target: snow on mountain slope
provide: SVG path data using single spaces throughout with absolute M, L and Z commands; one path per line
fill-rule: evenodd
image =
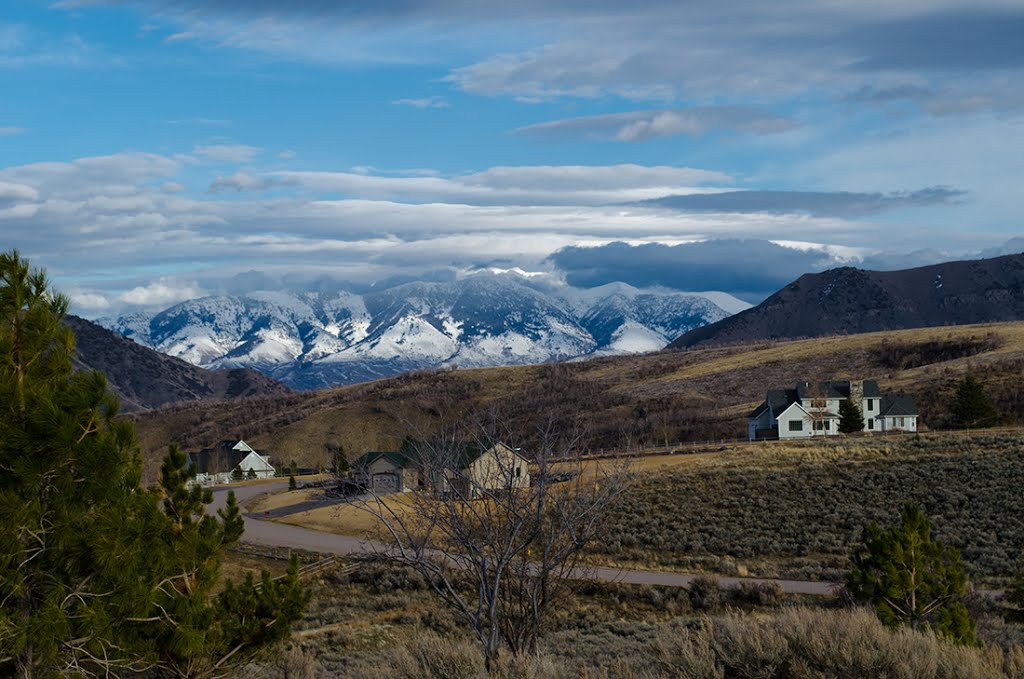
M 514 273 L 480 273 L 449 282 L 415 282 L 365 294 L 267 291 L 240 296 L 214 296 L 180 303 L 153 315 L 136 314 L 100 321 L 107 327 L 159 351 L 208 367 L 253 367 L 295 388 L 316 388 L 377 378 L 412 369 L 453 365 L 468 367 L 560 361 L 583 356 L 646 352 L 661 349 L 683 332 L 730 316 L 728 309 L 742 308 L 743 303 L 722 293 L 689 294 L 665 290 L 640 290 L 618 282 L 585 291 L 564 287 L 538 287 Z

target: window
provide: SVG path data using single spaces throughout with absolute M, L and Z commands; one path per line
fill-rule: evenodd
M 901 427 L 905 426 L 905 419 L 904 417 L 900 417 L 899 420 L 899 426 Z
M 792 420 L 788 422 L 788 430 L 792 432 L 799 432 L 803 431 L 803 422 L 800 420 Z
M 874 418 L 868 418 L 867 423 L 867 427 L 870 431 L 874 429 L 875 422 Z
M 873 411 L 874 409 L 874 399 L 868 399 L 867 402 L 867 410 L 869 411 Z
M 515 474 L 516 478 L 520 478 L 521 476 L 521 468 L 520 466 L 516 466 L 515 470 Z

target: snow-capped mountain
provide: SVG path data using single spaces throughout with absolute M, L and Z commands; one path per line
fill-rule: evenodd
M 535 281 L 513 274 L 480 273 L 449 282 L 414 282 L 360 295 L 348 292 L 255 292 L 243 296 L 221 295 L 186 301 L 154 314 L 137 313 L 99 321 L 113 330 L 151 348 L 208 368 L 252 367 L 295 388 L 308 389 L 373 379 L 412 369 L 446 366 L 474 367 L 559 361 L 583 356 L 645 352 L 660 349 L 686 331 L 721 319 L 749 305 L 725 294 L 642 290 L 620 283 L 584 290 Z

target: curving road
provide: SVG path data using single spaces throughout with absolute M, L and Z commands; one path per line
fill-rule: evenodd
M 292 548 L 339 555 L 361 555 L 372 551 L 373 544 L 365 539 L 322 532 L 272 521 L 261 520 L 257 514 L 244 513 L 245 531 L 244 537 L 246 542 L 264 546 Z M 699 576 L 673 572 L 619 569 L 603 567 L 588 567 L 584 576 L 602 581 L 674 587 L 686 587 Z M 836 583 L 752 578 L 722 577 L 718 580 L 723 587 L 734 587 L 744 583 L 762 583 L 777 584 L 787 593 L 825 596 L 833 594 L 836 587 Z M 225 506 L 228 492 L 234 489 L 239 505 L 244 506 L 257 496 L 287 490 L 287 481 L 249 486 L 219 487 L 213 489 L 214 500 L 211 509 L 216 510 Z

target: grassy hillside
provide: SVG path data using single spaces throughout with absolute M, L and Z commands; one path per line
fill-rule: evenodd
M 849 556 L 861 542 L 863 528 L 871 521 L 891 525 L 905 501 L 916 501 L 931 519 L 935 536 L 960 551 L 973 582 L 1004 587 L 1024 553 L 1024 459 L 1021 455 L 1024 435 L 1017 432 L 949 433 L 892 437 L 865 436 L 846 439 L 761 443 L 703 457 L 691 464 L 644 470 L 606 525 L 608 538 L 593 546 L 594 555 L 599 561 L 644 568 L 656 567 L 727 574 L 838 581 L 849 567 Z
M 417 373 L 338 389 L 218 403 L 186 404 L 136 415 L 143 449 L 151 459 L 173 441 L 190 450 L 224 438 L 240 436 L 277 459 L 312 465 L 325 461 L 327 447 L 342 444 L 351 458 L 371 449 L 395 448 L 408 433 L 424 435 L 459 422 L 482 421 L 503 429 L 503 435 L 528 449 L 539 428 L 551 420 L 563 431 L 581 432 L 583 445 L 595 449 L 685 441 L 729 439 L 745 436 L 745 414 L 763 399 L 767 387 L 791 385 L 799 379 L 877 378 L 885 391 L 903 391 L 916 397 L 924 426 L 941 429 L 949 425 L 949 409 L 957 382 L 968 372 L 978 375 L 996 401 L 1004 424 L 1024 423 L 1024 322 L 908 330 L 591 360 L 576 363 Z

